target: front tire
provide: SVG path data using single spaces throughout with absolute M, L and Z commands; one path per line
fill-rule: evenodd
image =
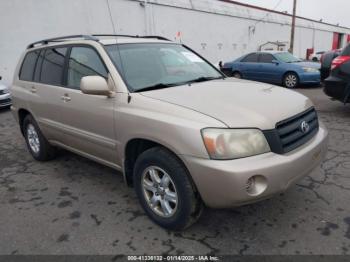
M 174 230 L 181 230 L 188 227 L 198 220 L 203 208 L 203 205 L 197 192 L 190 178 L 186 169 L 182 163 L 177 157 L 167 150 L 161 147 L 154 147 L 143 152 L 138 158 L 135 164 L 134 173 L 134 180 L 135 190 L 141 205 L 149 217 L 157 224 L 167 229 Z
M 39 161 L 47 161 L 52 159 L 55 157 L 56 151 L 54 147 L 49 143 L 40 130 L 40 129 L 37 124 L 33 117 L 31 115 L 27 115 L 24 120 L 23 123 L 23 132 L 26 142 L 28 148 L 33 158 Z
M 297 74 L 292 72 L 290 72 L 286 74 L 283 79 L 283 85 L 287 88 L 293 89 L 297 87 L 299 84 L 299 78 Z

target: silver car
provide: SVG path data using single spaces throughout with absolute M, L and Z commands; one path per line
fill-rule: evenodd
M 311 101 L 301 94 L 276 86 L 238 79 L 227 78 L 209 62 L 186 46 L 160 37 L 100 36 L 73 36 L 43 40 L 29 45 L 17 67 L 12 88 L 13 94 L 13 113 L 17 120 L 30 152 L 36 160 L 45 161 L 54 158 L 57 147 L 64 148 L 122 172 L 127 184 L 134 187 L 144 210 L 153 221 L 166 228 L 176 230 L 185 228 L 197 220 L 200 215 L 204 205 L 214 208 L 230 208 L 262 200 L 284 191 L 320 164 L 327 150 L 328 132 L 319 119 Z
M 12 103 L 11 95 L 10 91 L 8 87 L 0 83 L 0 109 L 3 108 L 10 107 Z M 1 75 L 0 77 L 0 81 L 2 79 Z

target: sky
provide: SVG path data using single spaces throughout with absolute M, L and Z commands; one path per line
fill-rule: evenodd
M 340 24 L 341 26 L 350 27 L 350 0 L 297 0 L 297 15 L 317 20 L 323 19 L 323 22 L 335 24 Z M 292 13 L 293 0 L 236 0 L 236 1 L 244 3 L 263 7 L 271 9 L 275 8 L 276 11 L 288 11 L 288 13 Z

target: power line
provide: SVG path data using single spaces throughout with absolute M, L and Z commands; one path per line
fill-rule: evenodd
M 263 21 L 265 18 L 269 16 L 270 12 L 267 12 L 262 18 L 257 21 L 256 22 L 254 25 L 254 26 Z M 274 11 L 279 7 L 283 0 L 279 0 L 275 6 L 270 10 Z

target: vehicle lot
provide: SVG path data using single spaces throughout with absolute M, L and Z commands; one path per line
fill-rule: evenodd
M 8 110 L 0 110 L 0 233 L 0 254 L 195 254 L 320 254 L 350 254 L 350 124 L 350 107 L 330 100 L 325 96 L 320 88 L 301 88 L 296 90 L 308 96 L 315 102 L 321 118 L 330 130 L 330 142 L 328 155 L 321 168 L 305 178 L 285 193 L 268 200 L 252 205 L 230 210 L 214 210 L 206 209 L 197 224 L 183 232 L 168 232 L 153 224 L 144 214 L 133 190 L 125 186 L 121 175 L 113 170 L 63 150 L 56 160 L 45 163 L 35 162 L 27 151 L 17 125 Z

